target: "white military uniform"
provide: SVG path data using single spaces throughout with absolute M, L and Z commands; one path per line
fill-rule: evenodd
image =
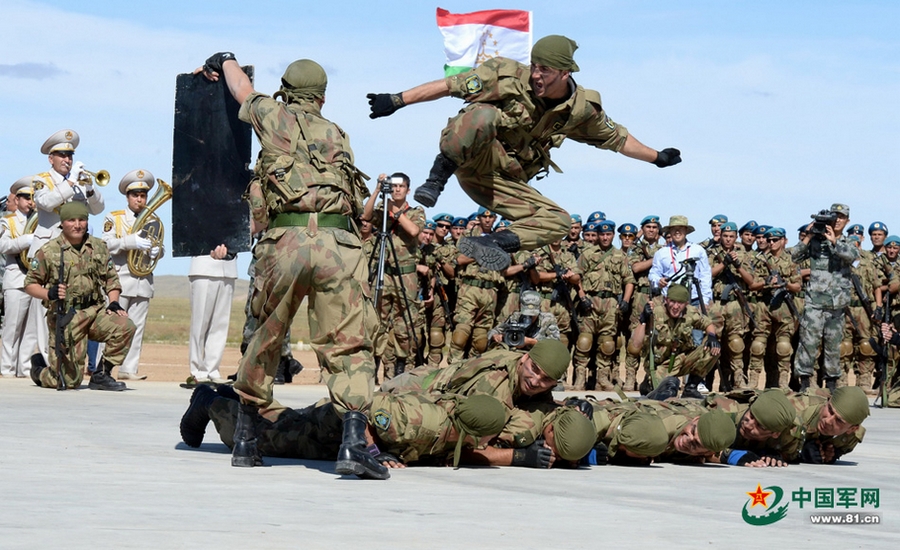
M 24 290 L 25 273 L 19 264 L 19 254 L 28 248 L 32 239 L 32 235 L 22 235 L 27 218 L 20 212 L 9 212 L 0 221 L 0 253 L 5 254 L 5 265 L 3 275 L 3 293 L 5 304 L 5 315 L 2 330 L 2 349 L 0 349 L 0 373 L 4 376 L 15 376 L 24 377 L 29 375 L 31 364 L 30 360 L 37 344 L 37 333 L 33 325 L 34 321 L 28 314 L 34 303 L 31 297 Z
M 191 309 L 190 348 L 190 372 L 198 381 L 220 378 L 219 369 L 227 339 L 235 281 L 237 277 L 237 259 L 217 260 L 208 255 L 192 257 L 189 272 Z

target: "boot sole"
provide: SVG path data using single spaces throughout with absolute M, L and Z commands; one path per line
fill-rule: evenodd
M 386 469 L 384 474 L 369 469 L 359 462 L 348 460 L 341 460 L 336 462 L 335 470 L 338 475 L 355 475 L 363 479 L 370 479 L 385 480 L 390 478 L 390 473 Z
M 458 247 L 461 254 L 473 258 L 479 266 L 487 270 L 494 271 L 499 271 L 507 268 L 510 264 L 510 257 L 508 253 L 498 248 L 486 246 L 482 245 L 470 238 L 461 238 Z
M 89 383 L 88 388 L 92 390 L 111 391 L 124 391 L 128 388 L 124 386 L 120 387 L 107 387 L 107 386 Z
M 437 201 L 435 197 L 432 197 L 430 193 L 424 192 L 420 192 L 421 187 L 416 189 L 414 193 L 414 200 L 419 203 L 426 207 L 434 207 Z

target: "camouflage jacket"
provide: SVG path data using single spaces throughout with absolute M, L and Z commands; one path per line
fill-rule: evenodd
M 402 272 L 412 267 L 414 269 L 417 260 L 419 246 L 418 237 L 409 235 L 399 227 L 399 222 L 394 219 L 388 219 L 387 228 L 391 237 L 397 261 Z M 416 226 L 420 232 L 424 229 L 426 218 L 424 210 L 420 207 L 410 207 L 405 210 L 405 214 Z M 384 213 L 383 204 L 379 203 L 373 210 L 372 223 L 380 231 L 382 219 Z M 393 258 L 388 247 L 387 252 L 386 266 L 393 266 Z
M 657 462 L 693 463 L 704 462 L 704 458 L 685 454 L 675 449 L 674 441 L 694 418 L 700 415 L 703 411 L 674 402 L 667 401 L 663 402 L 652 400 L 642 400 L 635 403 L 639 410 L 659 416 L 663 421 L 669 436 L 669 444 L 664 452 L 653 460 Z
M 767 251 L 753 255 L 751 261 L 751 267 L 754 275 L 757 279 L 765 282 L 764 286 L 756 292 L 756 297 L 768 308 L 773 297 L 780 288 L 774 283 L 769 280 L 777 273 L 785 284 L 801 282 L 798 266 L 794 262 L 791 256 L 784 252 L 777 257 Z M 791 315 L 786 299 L 778 309 L 778 314 L 786 320 Z M 789 293 L 792 298 L 793 293 Z
M 671 318 L 666 311 L 662 296 L 653 299 L 653 315 L 654 325 L 657 332 L 654 350 L 657 364 L 681 353 L 688 353 L 696 347 L 693 341 L 692 330 L 705 331 L 712 322 L 711 318 L 701 312 L 699 308 L 688 305 L 683 316 L 678 318 Z M 649 332 L 646 337 L 649 343 Z
M 549 245 L 533 251 L 541 258 L 536 265 L 535 270 L 540 272 L 553 273 L 555 264 L 561 266 L 563 271 L 570 270 L 577 272 L 578 263 L 575 259 L 574 255 L 564 249 L 557 251 L 551 251 Z M 545 299 L 549 299 L 554 289 L 559 282 L 555 278 L 554 280 L 534 285 L 534 290 L 540 292 Z M 566 282 L 566 288 L 571 289 Z
M 714 300 L 720 300 L 727 286 L 736 283 L 739 288 L 746 294 L 747 286 L 738 272 L 738 268 L 732 265 L 726 264 L 722 271 L 717 275 L 713 277 L 713 294 Z M 711 269 L 717 266 L 726 263 L 724 259 L 727 253 L 720 245 L 708 251 L 709 260 Z M 738 261 L 748 270 L 752 270 L 748 255 L 743 251 L 735 248 L 738 257 Z M 733 278 L 734 283 L 732 283 L 731 278 L 728 274 L 729 270 Z
M 860 253 L 856 246 L 845 236 L 839 236 L 833 246 L 827 239 L 821 238 L 812 239 L 809 244 L 799 242 L 793 252 L 795 263 L 809 257 L 811 270 L 809 283 L 805 290 L 805 305 L 827 309 L 841 309 L 849 305 L 852 289 L 850 278 L 851 266 L 859 257 Z
M 628 130 L 609 119 L 602 107 L 600 93 L 577 86 L 571 78 L 569 98 L 555 106 L 548 106 L 532 92 L 530 81 L 530 67 L 505 58 L 490 58 L 474 70 L 447 77 L 447 82 L 451 96 L 464 99 L 468 103 L 491 103 L 500 110 L 496 138 L 506 145 L 506 151 L 517 160 L 524 170 L 526 180 L 551 167 L 549 149 L 560 146 L 566 137 L 599 148 L 620 151 L 628 135 Z
M 821 411 L 827 404 L 829 399 L 827 390 L 815 390 L 804 394 L 789 394 L 788 399 L 798 412 L 798 424 L 797 428 L 775 440 L 768 440 L 767 449 L 780 453 L 786 461 L 794 463 L 800 462 L 800 454 L 806 441 L 817 441 L 821 443 L 831 443 L 834 447 L 837 457 L 850 452 L 862 441 L 865 433 L 865 428 L 860 426 L 855 432 L 836 436 L 828 436 L 818 433 L 818 423 Z
M 625 253 L 617 248 L 611 247 L 607 250 L 602 250 L 599 246 L 587 248 L 578 260 L 576 272 L 582 276 L 582 286 L 585 292 L 591 295 L 596 295 L 602 292 L 607 292 L 613 295 L 623 294 L 626 285 L 636 283 Z

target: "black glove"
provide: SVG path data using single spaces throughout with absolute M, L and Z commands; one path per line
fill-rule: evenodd
M 588 315 L 592 312 L 593 308 L 592 302 L 589 297 L 585 296 L 579 300 L 578 305 L 578 312 L 583 315 Z
M 556 280 L 560 282 L 564 282 L 563 278 L 567 270 L 560 265 L 559 266 L 558 264 L 553 266 L 556 276 Z
M 107 307 L 107 311 L 111 313 L 116 313 L 119 311 L 124 311 L 124 308 L 122 308 L 118 301 L 111 301 Z
M 618 297 L 618 308 L 620 312 L 624 315 L 628 315 L 631 306 L 629 302 L 624 299 L 624 297 Z
M 214 54 L 207 59 L 204 65 L 204 69 L 208 72 L 214 72 L 222 74 L 223 70 L 222 66 L 225 61 L 230 60 L 236 60 L 235 55 L 231 52 L 220 52 L 215 54 Z
M 876 306 L 873 313 L 874 319 L 875 320 L 880 322 L 883 319 L 884 315 L 883 307 L 881 306 Z
M 682 161 L 679 150 L 674 148 L 667 148 L 658 152 L 656 160 L 652 162 L 658 167 L 662 168 L 674 165 L 679 163 Z
M 381 464 L 384 464 L 390 462 L 394 462 L 400 464 L 403 462 L 399 458 L 390 453 L 386 452 L 379 452 L 381 453 L 375 456 L 374 455 L 374 459 Z
M 542 468 L 546 469 L 550 467 L 550 462 L 552 455 L 552 451 L 548 448 L 544 447 L 544 439 L 539 439 L 525 448 L 514 449 L 511 466 L 517 466 L 537 468 Z
M 820 447 L 818 441 L 813 440 L 805 442 L 801 451 L 800 456 L 801 462 L 808 463 L 821 464 L 823 463 L 823 459 Z
M 48 300 L 52 301 L 59 300 L 59 285 L 54 285 L 48 289 Z
M 717 336 L 714 334 L 707 333 L 707 338 L 706 347 L 711 350 L 721 350 L 721 345 L 719 341 Z
M 646 303 L 640 315 L 639 320 L 640 324 L 645 324 L 649 323 L 652 318 L 653 312 L 650 303 Z
M 731 255 L 727 253 L 725 253 L 723 257 L 723 262 L 727 265 L 733 265 L 736 263 L 735 262 Z
M 536 266 L 537 260 L 535 256 L 530 256 L 522 265 L 524 270 L 528 270 L 532 269 Z
M 607 465 L 609 462 L 608 448 L 603 442 L 598 442 L 588 454 L 578 462 L 582 465 L 595 465 L 600 466 Z
M 744 466 L 749 463 L 754 462 L 760 459 L 760 456 L 750 451 L 743 451 L 731 449 L 723 452 L 720 459 L 722 463 L 739 466 Z
M 367 96 L 371 112 L 369 118 L 373 119 L 390 115 L 407 104 L 402 100 L 402 94 L 375 94 L 369 93 Z
M 591 403 L 583 399 L 576 397 L 570 397 L 565 400 L 564 405 L 574 407 L 576 408 L 589 419 L 593 420 L 593 407 Z

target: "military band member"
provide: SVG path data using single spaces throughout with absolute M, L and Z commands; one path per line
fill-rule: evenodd
M 34 177 L 29 176 L 17 180 L 11 187 L 12 203 L 14 210 L 5 214 L 0 222 L 0 253 L 5 254 L 5 265 L 2 284 L 4 304 L 4 318 L 2 332 L 2 352 L 0 352 L 0 374 L 7 376 L 25 377 L 29 375 L 31 366 L 31 357 L 35 350 L 37 331 L 33 324 L 37 318 L 29 315 L 30 308 L 39 306 L 24 290 L 24 281 L 28 266 L 23 264 L 20 257 L 22 252 L 28 250 L 33 238 L 33 234 L 25 233 L 24 228 L 28 218 L 34 210 L 32 182 Z
M 158 239 L 154 241 L 133 231 L 135 219 L 147 206 L 148 191 L 155 185 L 155 178 L 149 171 L 138 169 L 127 173 L 119 183 L 119 191 L 126 197 L 127 205 L 126 209 L 109 212 L 104 222 L 102 238 L 109 248 L 122 288 L 119 301 L 136 327 L 131 347 L 117 374 L 119 380 L 143 380 L 147 376 L 138 374 L 144 332 L 150 300 L 154 293 L 153 274 L 137 276 L 133 275 L 128 265 L 128 258 L 130 250 L 139 250 L 153 260 L 161 258 L 164 253 L 162 242 Z

